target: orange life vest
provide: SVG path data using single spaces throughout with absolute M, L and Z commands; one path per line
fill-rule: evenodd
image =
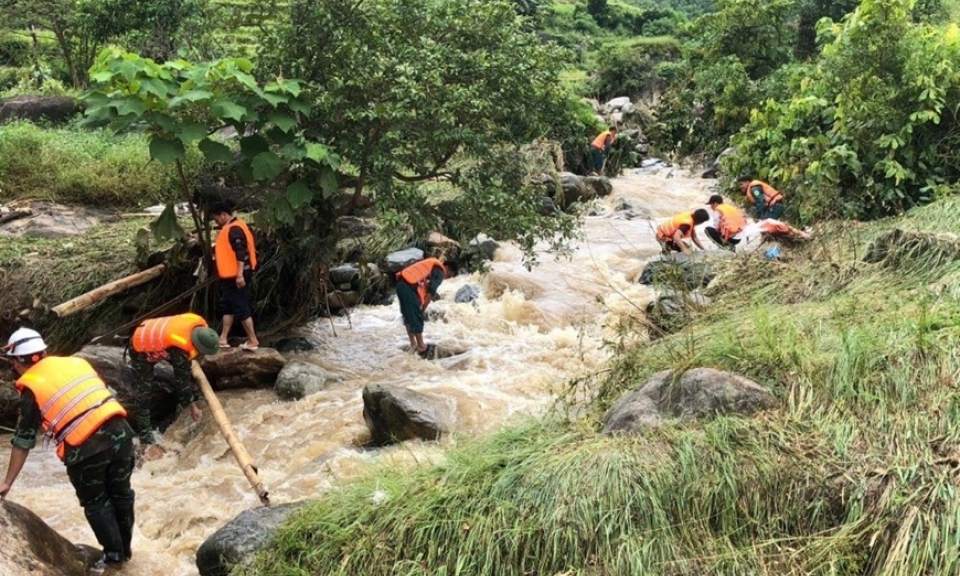
M 89 363 L 85 360 L 75 357 L 45 357 L 26 371 L 16 382 L 17 389 L 22 392 L 24 388 L 31 390 L 41 411 L 42 426 L 48 437 L 57 443 L 57 454 L 63 461 L 67 444 L 73 447 L 80 446 L 109 419 L 117 415 L 126 416 L 126 412 Z
M 591 146 L 600 150 L 605 150 L 606 146 L 606 141 L 607 137 L 610 137 L 610 144 L 612 145 L 616 137 L 611 131 L 607 130 L 602 132 L 592 141 Z
M 146 320 L 134 332 L 131 345 L 135 351 L 150 354 L 158 354 L 164 352 L 169 348 L 178 348 L 186 352 L 191 360 L 196 358 L 199 354 L 191 339 L 192 330 L 197 327 L 208 327 L 207 323 L 201 316 L 191 313 L 185 313 L 179 315 Z
M 405 268 L 396 274 L 397 278 L 417 287 L 417 291 L 421 304 L 426 303 L 427 287 L 427 283 L 432 272 L 435 267 L 439 267 L 446 273 L 445 268 L 440 260 L 436 258 L 428 258 L 415 263 Z
M 756 186 L 760 186 L 762 188 L 765 199 L 765 203 L 767 206 L 771 206 L 783 200 L 782 194 L 770 185 L 762 181 L 754 180 L 749 183 L 745 190 L 746 196 L 752 205 L 756 201 L 751 192 L 751 189 Z
M 672 241 L 674 234 L 679 230 L 682 225 L 688 225 L 689 229 L 684 233 L 683 238 L 690 238 L 695 227 L 692 213 L 687 212 L 676 215 L 670 220 L 660 225 L 657 230 L 657 239 L 660 241 Z
M 217 236 L 215 244 L 215 257 L 218 276 L 222 279 L 236 278 L 239 270 L 239 264 L 229 239 L 230 228 L 237 227 L 243 231 L 246 240 L 250 261 L 251 270 L 256 270 L 257 266 L 256 251 L 253 236 L 246 224 L 238 219 L 234 219 L 223 227 Z
M 728 240 L 735 235 L 743 230 L 746 224 L 744 216 L 736 207 L 725 204 L 718 204 L 715 209 L 720 214 L 719 227 L 719 232 L 724 240 Z

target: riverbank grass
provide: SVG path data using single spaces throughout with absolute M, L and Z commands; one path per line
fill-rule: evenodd
M 602 377 L 574 385 L 595 398 L 588 416 L 570 419 L 553 416 L 479 440 L 460 441 L 443 463 L 413 471 L 383 470 L 326 494 L 294 516 L 252 566 L 235 568 L 234 575 L 573 575 L 649 574 L 898 576 L 960 573 L 960 500 L 957 495 L 960 448 L 959 338 L 960 332 L 960 263 L 943 252 L 910 249 L 910 259 L 894 251 L 879 262 L 863 262 L 869 244 L 892 229 L 936 232 L 960 227 L 956 201 L 945 201 L 899 219 L 858 226 L 848 223 L 823 227 L 812 245 L 789 253 L 785 262 L 768 262 L 756 255 L 741 255 L 715 280 L 713 305 L 679 333 L 622 349 Z M 659 370 L 703 366 L 743 373 L 771 390 L 779 398 L 779 407 L 756 416 L 670 424 L 633 436 L 608 437 L 598 432 L 601 413 L 624 392 Z

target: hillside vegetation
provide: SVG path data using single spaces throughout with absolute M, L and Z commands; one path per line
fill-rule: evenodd
M 938 250 L 935 243 L 904 244 L 876 262 L 863 261 L 872 240 L 892 230 L 938 232 L 960 227 L 956 201 L 946 201 L 913 212 L 906 217 L 857 227 L 837 222 L 821 227 L 818 240 L 783 263 L 744 255 L 731 261 L 711 290 L 717 300 L 684 331 L 652 342 L 622 343 L 609 373 L 574 385 L 570 396 L 596 396 L 588 417 L 554 417 L 505 430 L 489 439 L 461 442 L 442 464 L 414 471 L 382 470 L 328 494 L 290 521 L 274 546 L 251 567 L 235 569 L 235 575 L 557 574 L 866 575 L 956 574 L 960 566 L 960 501 L 956 498 L 960 453 L 960 398 L 955 381 L 960 369 L 955 343 L 960 331 L 960 262 L 955 251 Z M 618 396 L 658 370 L 706 366 L 746 374 L 775 393 L 780 406 L 755 418 L 721 417 L 705 422 L 669 424 L 635 436 L 604 436 L 597 432 L 600 413 Z

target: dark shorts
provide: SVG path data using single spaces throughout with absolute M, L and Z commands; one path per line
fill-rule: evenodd
M 769 219 L 775 219 L 780 220 L 785 210 L 785 208 L 782 202 L 778 202 L 772 205 L 766 206 L 764 210 L 758 212 L 757 217 L 758 220 Z
M 402 280 L 398 282 L 396 289 L 397 297 L 404 323 L 408 330 L 412 334 L 422 334 L 424 326 L 424 315 L 421 303 L 417 292 L 417 288 Z
M 251 317 L 252 315 L 248 300 L 248 293 L 251 283 L 251 274 L 245 271 L 244 276 L 246 283 L 245 287 L 241 289 L 237 287 L 235 279 L 221 279 L 221 296 L 219 302 L 222 315 L 233 315 L 236 321 L 241 322 Z
M 595 172 L 596 171 L 599 172 L 603 167 L 605 159 L 605 153 L 601 150 L 591 146 L 590 150 Z

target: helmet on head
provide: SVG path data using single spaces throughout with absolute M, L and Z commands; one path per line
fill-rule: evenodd
M 191 341 L 198 351 L 205 356 L 210 356 L 218 353 L 220 349 L 218 332 L 208 327 L 195 327 L 191 333 Z
M 20 328 L 13 333 L 10 337 L 6 349 L 8 356 L 25 357 L 45 351 L 47 347 L 40 334 L 34 330 L 27 328 Z

